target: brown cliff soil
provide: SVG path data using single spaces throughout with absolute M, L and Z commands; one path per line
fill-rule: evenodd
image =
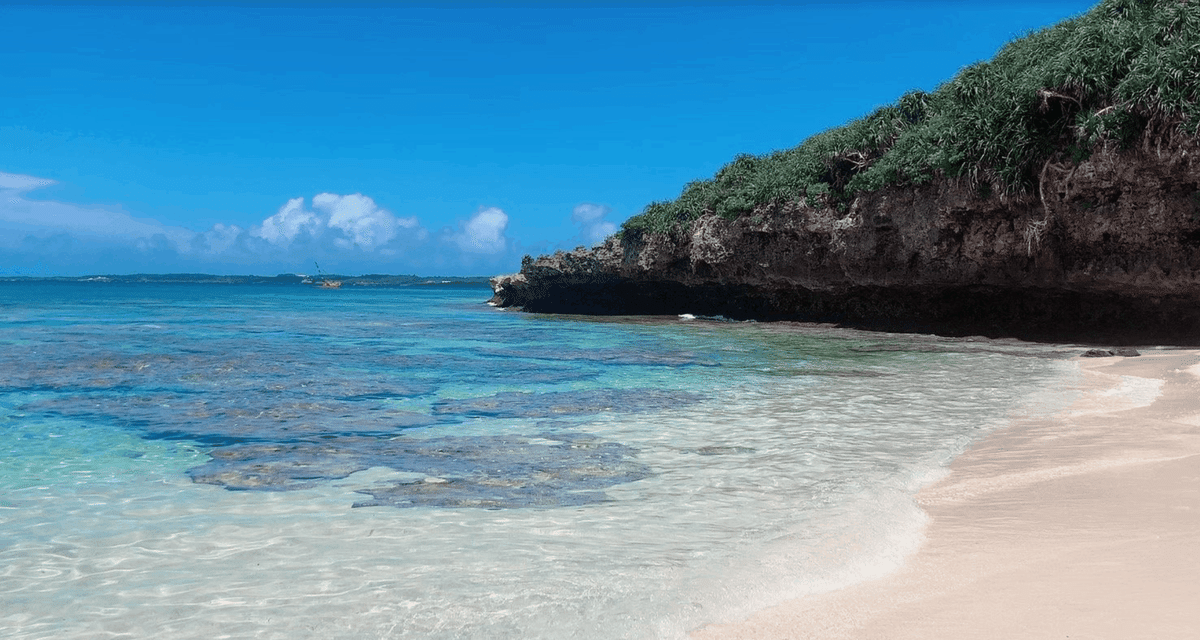
M 858 196 L 847 209 L 813 208 L 797 201 L 763 206 L 732 220 L 706 214 L 688 228 L 622 239 L 615 236 L 599 247 L 526 260 L 519 275 L 493 278 L 494 302 L 535 312 L 606 314 L 698 314 L 744 319 L 832 322 L 865 328 L 1049 340 L 1200 345 L 1200 139 L 1176 132 L 1162 137 L 1143 136 L 1135 148 L 1103 147 L 1081 162 L 1049 162 L 1041 170 L 1038 193 L 1015 197 L 981 193 L 964 181 L 942 179 L 917 187 L 890 187 Z

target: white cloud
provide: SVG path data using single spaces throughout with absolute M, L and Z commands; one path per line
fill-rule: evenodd
M 462 231 L 451 236 L 451 240 L 464 252 L 480 254 L 495 254 L 503 252 L 508 247 L 508 240 L 505 235 L 508 222 L 508 215 L 498 207 L 481 208 L 475 215 L 462 225 Z
M 416 218 L 397 218 L 390 213 L 378 207 L 371 198 L 358 194 L 343 196 L 327 193 L 323 193 L 313 197 L 313 208 L 328 213 L 327 227 L 341 230 L 346 237 L 341 246 L 353 245 L 368 251 L 385 244 L 395 238 L 399 228 L 413 229 L 420 226 Z
M 10 190 L 19 193 L 55 184 L 57 183 L 53 180 L 24 175 L 0 172 L 0 190 Z
M 65 273 L 120 273 L 133 271 L 201 271 L 213 273 L 245 273 L 306 271 L 316 259 L 324 267 L 344 273 L 454 273 L 475 275 L 514 267 L 518 245 L 506 235 L 510 216 L 497 207 L 483 207 L 457 226 L 432 237 L 416 217 L 397 217 L 364 194 L 318 193 L 309 202 L 303 196 L 287 200 L 274 213 L 251 225 L 220 223 L 201 231 L 166 225 L 151 219 L 137 218 L 118 207 L 30 199 L 25 193 L 57 183 L 50 179 L 0 172 L 0 269 L 26 269 L 35 264 Z M 581 209 L 585 224 L 603 224 L 603 217 Z
M 275 215 L 265 219 L 260 226 L 252 231 L 252 235 L 262 238 L 275 245 L 288 245 L 302 233 L 311 234 L 315 232 L 321 224 L 317 215 L 304 209 L 304 197 L 289 199 L 278 211 Z
M 192 251 L 201 253 L 218 254 L 227 254 L 232 253 L 245 231 L 236 225 L 226 225 L 218 223 L 209 230 L 201 234 L 197 234 L 192 243 Z
M 602 242 L 617 231 L 617 225 L 604 219 L 611 211 L 610 207 L 589 203 L 582 203 L 574 208 L 572 215 L 572 220 L 580 229 L 579 238 L 588 245 L 593 246 Z
M 582 225 L 592 223 L 605 217 L 611 211 L 610 207 L 588 203 L 583 203 L 576 206 L 572 213 L 572 220 L 577 224 Z
M 417 218 L 398 218 L 378 206 L 372 198 L 359 194 L 344 195 L 323 192 L 313 197 L 311 210 L 304 208 L 304 198 L 294 198 L 287 201 L 276 214 L 266 219 L 249 233 L 277 246 L 286 247 L 299 239 L 323 238 L 340 249 L 358 249 L 370 252 L 385 246 L 395 239 L 401 229 L 416 230 L 415 236 L 424 237 Z
M 188 242 L 194 233 L 184 228 L 165 226 L 153 220 L 136 218 L 119 209 L 94 206 L 83 206 L 64 202 L 30 200 L 24 197 L 24 192 L 55 184 L 54 180 L 0 172 L 0 225 L 10 230 L 42 237 L 52 233 L 65 232 L 77 235 L 110 239 L 145 239 L 160 235 L 172 242 Z M 11 240 L 20 240 L 14 236 Z

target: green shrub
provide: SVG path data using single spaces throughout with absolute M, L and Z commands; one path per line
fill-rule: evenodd
M 1154 130 L 1160 135 L 1197 135 L 1200 124 L 1200 0 L 1105 0 L 1087 13 L 1008 43 L 991 61 L 972 64 L 931 93 L 912 92 L 862 118 L 812 136 L 797 147 L 760 156 L 740 155 L 710 179 L 690 182 L 676 200 L 655 202 L 623 224 L 623 233 L 659 232 L 686 225 L 703 214 L 715 214 L 730 219 L 749 214 L 757 207 L 791 200 L 842 208 L 859 193 L 894 185 L 920 185 L 940 176 L 967 178 L 982 194 L 1034 192 L 1046 162 L 1081 162 L 1098 146 L 1109 143 L 1131 146 Z

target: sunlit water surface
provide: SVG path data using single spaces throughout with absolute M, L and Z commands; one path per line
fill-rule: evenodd
M 1077 373 L 1054 347 L 680 318 L 596 319 L 529 315 L 488 308 L 486 288 L 463 287 L 321 290 L 297 286 L 0 282 L 0 634 L 7 638 L 676 638 L 705 623 L 733 618 L 780 600 L 884 575 L 917 549 L 926 519 L 912 497 L 970 443 L 1015 416 L 1052 411 L 1070 398 L 1059 392 Z

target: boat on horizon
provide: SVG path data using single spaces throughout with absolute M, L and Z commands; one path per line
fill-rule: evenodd
M 334 279 L 324 273 L 317 262 L 313 262 L 316 266 L 318 275 L 316 279 L 308 278 L 301 282 L 315 284 L 317 288 L 337 289 L 342 287 L 343 281 Z

